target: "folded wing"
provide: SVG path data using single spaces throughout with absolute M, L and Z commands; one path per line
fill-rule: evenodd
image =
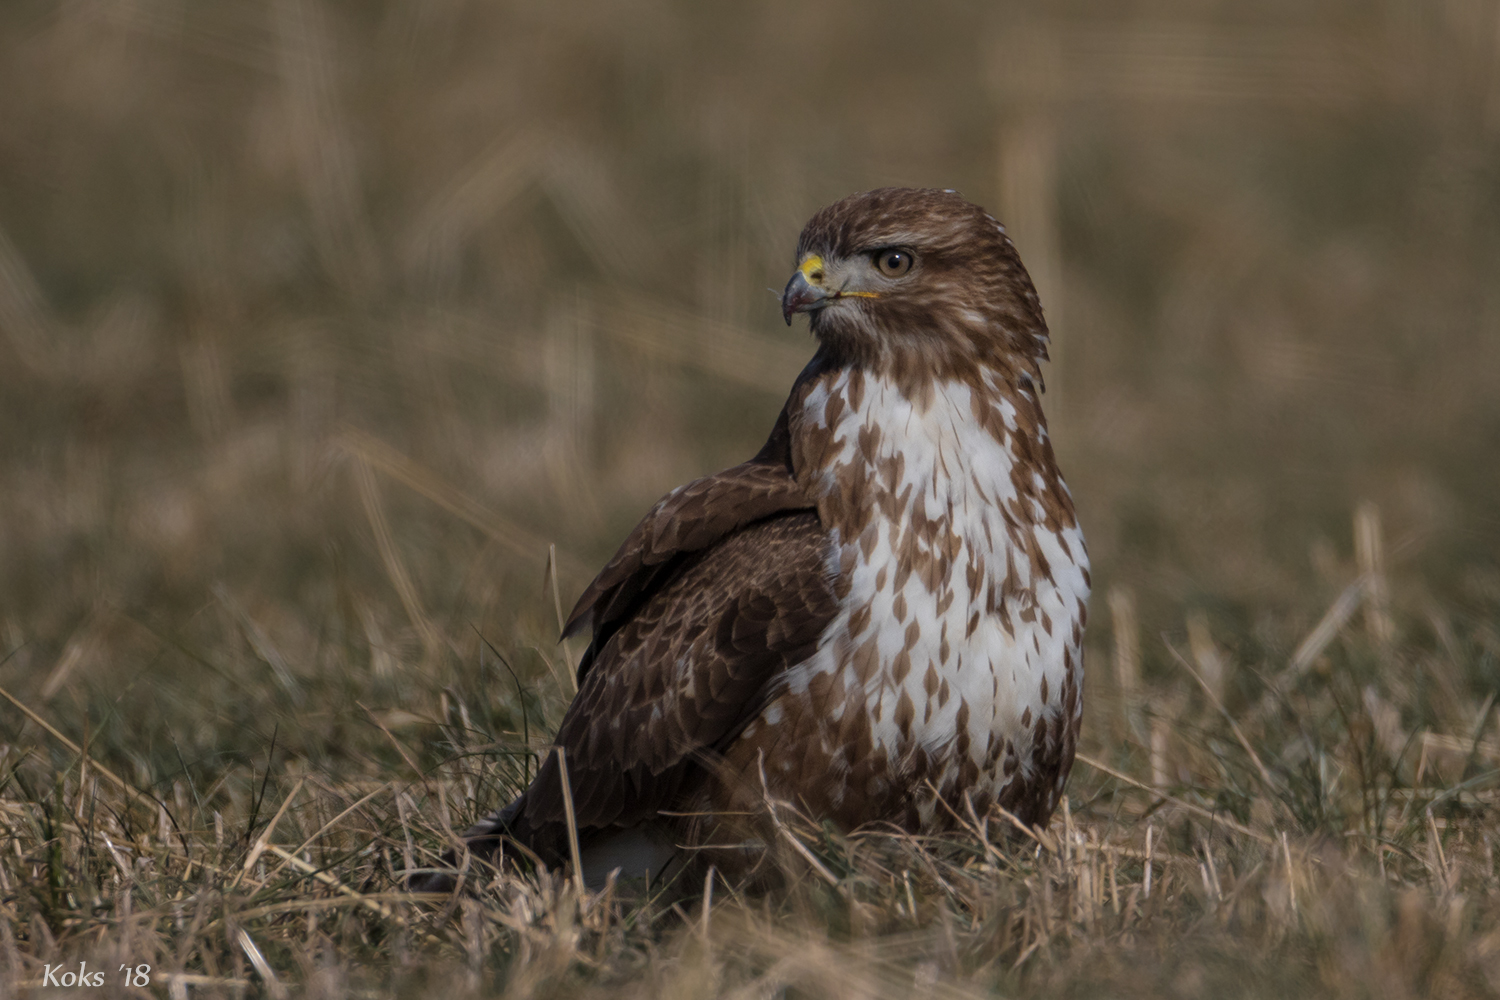
M 708 774 L 714 760 L 761 709 L 778 676 L 810 656 L 835 613 L 829 538 L 783 459 L 765 451 L 757 459 L 673 491 L 647 515 L 585 593 L 570 618 L 569 632 L 590 624 L 595 632 L 579 668 L 580 688 L 557 733 L 556 743 L 565 749 L 579 837 L 635 826 L 675 807 Z M 508 833 L 554 865 L 566 856 L 566 825 L 557 760 L 553 754 L 521 797 L 469 836 Z

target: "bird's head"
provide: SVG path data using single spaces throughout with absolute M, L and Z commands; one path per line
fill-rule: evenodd
M 812 332 L 839 358 L 875 369 L 918 370 L 937 376 L 954 376 L 982 366 L 1039 378 L 1039 362 L 1046 357 L 1047 331 L 1035 290 L 1002 226 L 995 219 L 951 190 L 887 188 L 850 196 L 818 212 L 801 232 L 795 269 L 782 298 L 783 314 L 789 325 L 794 313 L 809 312 Z

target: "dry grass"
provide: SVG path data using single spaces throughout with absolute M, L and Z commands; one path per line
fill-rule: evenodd
M 1355 625 L 1345 603 L 1329 612 L 1346 623 L 1279 676 L 1264 677 L 1265 697 L 1228 712 L 1214 691 L 1210 661 L 1224 651 L 1200 645 L 1179 667 L 1201 683 L 1202 698 L 1162 685 L 1145 696 L 1095 700 L 1091 729 L 1106 758 L 1079 762 L 1067 804 L 1048 830 L 1023 830 L 1003 814 L 959 816 L 955 835 L 931 840 L 877 833 L 843 837 L 809 823 L 781 802 L 787 886 L 749 895 L 731 886 L 660 886 L 646 899 L 580 892 L 566 877 L 520 877 L 469 868 L 465 894 L 416 898 L 400 891 L 402 872 L 431 864 L 482 803 L 502 802 L 526 777 L 560 698 L 494 697 L 506 667 L 488 660 L 454 669 L 434 720 L 398 708 L 368 711 L 367 700 L 399 705 L 422 697 L 353 669 L 305 680 L 305 705 L 347 705 L 331 713 L 286 705 L 285 715 L 305 741 L 321 727 L 341 726 L 336 748 L 273 742 L 264 761 L 177 760 L 155 775 L 138 759 L 135 778 L 120 777 L 100 760 L 139 752 L 96 723 L 80 746 L 19 699 L 11 705 L 28 720 L 4 751 L 0 815 L 8 845 L 0 858 L 6 990 L 43 990 L 47 967 L 147 965 L 171 993 L 337 996 L 443 992 L 447 996 L 787 996 L 1172 995 L 1491 996 L 1500 973 L 1500 875 L 1493 857 L 1500 760 L 1488 699 L 1472 729 L 1454 734 L 1406 728 L 1422 707 L 1399 702 L 1380 678 L 1450 670 L 1443 644 L 1475 641 L 1451 622 L 1419 630 L 1368 599 L 1379 590 L 1363 578 L 1353 588 L 1369 617 Z M 496 702 L 538 727 L 533 735 L 504 730 Z M 1116 651 L 1125 656 L 1133 637 L 1118 630 Z M 1382 629 L 1422 635 L 1395 643 Z
M 1500 9 L 1493 3 L 1185 6 L 1075 2 L 1046 15 L 1011 4 L 373 4 L 325 0 L 25 0 L 0 6 L 0 681 L 0 992 L 30 994 L 48 966 L 85 960 L 118 988 L 119 964 L 151 964 L 156 994 L 805 996 L 1118 995 L 1492 996 L 1500 976 L 1494 836 L 1500 676 L 1500 283 Z M 1042 289 L 1057 336 L 1048 412 L 1097 566 L 1084 743 L 1065 816 L 1036 839 L 981 816 L 944 841 L 836 836 L 794 819 L 789 888 L 766 896 L 684 886 L 646 902 L 579 896 L 563 881 L 476 880 L 472 900 L 416 902 L 396 895 L 397 878 L 524 781 L 571 691 L 556 615 L 644 508 L 669 487 L 754 451 L 810 346 L 773 308 L 796 230 L 826 200 L 885 182 L 956 186 L 1005 216 Z

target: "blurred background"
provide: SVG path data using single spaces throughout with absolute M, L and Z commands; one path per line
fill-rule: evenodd
M 136 754 L 252 754 L 290 707 L 332 747 L 356 694 L 393 725 L 448 712 L 447 688 L 492 645 L 527 683 L 566 695 L 555 620 L 647 507 L 673 485 L 742 460 L 759 447 L 812 345 L 804 324 L 784 328 L 776 306 L 800 227 L 815 209 L 848 193 L 888 184 L 955 187 L 1005 220 L 1040 289 L 1055 336 L 1046 407 L 1096 564 L 1090 700 L 1166 671 L 1161 632 L 1238 663 L 1280 665 L 1359 571 L 1352 518 L 1362 503 L 1393 592 L 1418 626 L 1459 638 L 1467 665 L 1436 714 L 1500 683 L 1500 462 L 1500 6 L 1491 0 L 1431 2 L 706 3 L 350 2 L 346 0 L 11 0 L 0 7 L 0 654 L 0 682 L 74 732 L 111 726 Z M 1111 649 L 1124 619 L 1139 648 Z

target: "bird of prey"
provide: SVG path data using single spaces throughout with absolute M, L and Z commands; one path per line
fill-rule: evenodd
M 1085 544 L 1047 432 L 1040 399 L 1048 338 L 1038 295 L 1001 223 L 953 191 L 888 188 L 853 195 L 818 212 L 803 229 L 781 305 L 786 320 L 805 312 L 819 346 L 796 381 L 763 449 L 747 462 L 676 488 L 652 508 L 578 600 L 564 634 L 593 630 L 578 670 L 579 689 L 554 739 L 563 750 L 585 880 L 596 886 L 615 868 L 625 875 L 656 873 L 700 850 L 753 851 L 755 840 L 728 818 L 761 813 L 768 795 L 847 830 L 879 822 L 914 832 L 938 832 L 971 807 L 981 816 L 997 803 L 1027 824 L 1047 822 L 1073 762 L 1082 712 L 1082 643 L 1090 581 Z M 570 854 L 561 768 L 554 753 L 520 797 L 464 835 L 474 854 L 492 858 L 507 839 L 556 867 Z M 415 880 L 415 888 L 452 888 L 451 874 Z

